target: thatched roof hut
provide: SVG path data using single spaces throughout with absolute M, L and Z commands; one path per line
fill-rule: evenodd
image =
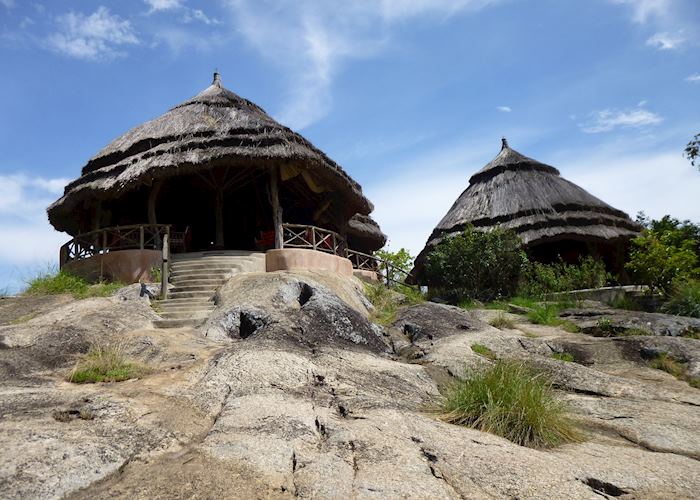
M 527 157 L 512 149 L 504 137 L 501 150 L 497 156 L 469 179 L 469 186 L 459 197 L 431 234 L 425 247 L 417 258 L 415 275 L 420 277 L 424 260 L 429 252 L 445 237 L 461 232 L 467 225 L 486 230 L 497 225 L 515 231 L 520 237 L 529 255 L 536 260 L 550 261 L 560 257 L 568 261 L 575 261 L 582 255 L 593 254 L 605 259 L 612 269 L 619 266 L 620 252 L 629 239 L 637 235 L 641 228 L 625 213 L 609 205 L 575 184 L 561 177 L 558 169 Z
M 381 249 L 387 242 L 387 236 L 382 232 L 378 223 L 369 216 L 361 214 L 355 214 L 349 221 L 346 228 L 346 232 L 348 241 L 348 246 L 353 249 L 362 252 L 370 254 L 377 250 Z
M 336 163 L 302 136 L 277 122 L 258 106 L 223 87 L 217 72 L 212 84 L 194 97 L 176 106 L 161 116 L 136 127 L 114 140 L 86 163 L 79 178 L 67 185 L 63 196 L 48 208 L 49 221 L 56 229 L 72 235 L 119 224 L 163 223 L 192 229 L 195 242 L 201 247 L 215 243 L 220 247 L 249 245 L 255 232 L 270 226 L 277 215 L 271 197 L 279 195 L 279 211 L 284 210 L 285 222 L 312 224 L 340 232 L 354 214 L 369 214 L 373 207 L 356 182 Z

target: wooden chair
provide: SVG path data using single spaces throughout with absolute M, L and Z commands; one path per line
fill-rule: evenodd
M 189 226 L 187 226 L 183 232 L 175 231 L 171 231 L 170 236 L 170 245 L 171 251 L 179 251 L 183 253 L 187 252 L 189 246 L 191 235 Z

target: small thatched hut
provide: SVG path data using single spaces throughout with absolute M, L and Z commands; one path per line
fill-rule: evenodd
M 347 238 L 349 247 L 360 252 L 370 254 L 377 250 L 381 249 L 387 242 L 387 236 L 382 232 L 378 223 L 369 216 L 361 214 L 355 214 L 349 221 L 346 228 Z
M 166 224 L 175 244 L 173 251 L 262 250 L 298 245 L 342 254 L 345 233 L 354 214 L 367 215 L 374 209 L 357 183 L 337 164 L 303 137 L 277 122 L 258 106 L 223 87 L 217 72 L 212 84 L 200 93 L 164 114 L 133 129 L 113 141 L 87 162 L 78 178 L 67 185 L 63 196 L 47 208 L 49 220 L 54 227 L 75 237 L 62 251 L 62 262 L 124 249 L 135 244 L 134 229 L 125 237 L 124 228 L 140 227 L 140 248 L 156 250 L 163 236 L 158 228 Z
M 478 229 L 487 230 L 497 225 L 515 231 L 520 237 L 529 256 L 536 261 L 550 262 L 561 257 L 565 261 L 575 263 L 581 256 L 590 255 L 602 258 L 611 270 L 620 270 L 628 240 L 637 235 L 641 228 L 625 213 L 612 207 L 561 176 L 557 169 L 527 157 L 512 149 L 504 137 L 501 150 L 495 158 L 470 178 L 468 187 L 459 197 L 431 234 L 426 245 L 417 258 L 413 277 L 420 283 L 425 259 L 430 251 L 446 237 L 461 232 L 469 223 Z

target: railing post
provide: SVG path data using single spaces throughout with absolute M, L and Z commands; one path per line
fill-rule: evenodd
M 169 246 L 170 235 L 169 234 L 169 227 L 163 239 L 162 259 L 161 278 L 161 300 L 167 299 L 168 292 L 169 270 L 169 266 L 168 264 L 170 251 Z
M 106 230 L 104 231 L 102 231 L 102 253 L 104 253 L 106 252 L 107 244 L 107 234 Z
M 313 250 L 317 250 L 316 237 L 316 228 L 314 227 L 312 227 L 312 244 Z
M 143 250 L 144 250 L 144 227 L 142 224 L 139 228 L 139 237 L 140 249 Z

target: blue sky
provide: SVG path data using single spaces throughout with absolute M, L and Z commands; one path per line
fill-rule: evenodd
M 258 104 L 280 121 L 297 130 L 337 161 L 360 183 L 376 207 L 375 216 L 389 236 L 391 248 L 406 247 L 416 254 L 437 222 L 468 183 L 468 177 L 498 153 L 502 134 L 520 152 L 558 167 L 563 175 L 633 216 L 640 209 L 655 217 L 667 214 L 700 221 L 700 173 L 681 156 L 684 145 L 700 128 L 700 3 L 696 0 L 325 0 L 122 0 L 118 1 L 0 0 L 0 290 L 16 291 L 27 276 L 57 261 L 58 247 L 69 238 L 50 229 L 44 211 L 91 156 L 123 132 L 162 113 L 208 86 L 217 67 L 226 87 Z

